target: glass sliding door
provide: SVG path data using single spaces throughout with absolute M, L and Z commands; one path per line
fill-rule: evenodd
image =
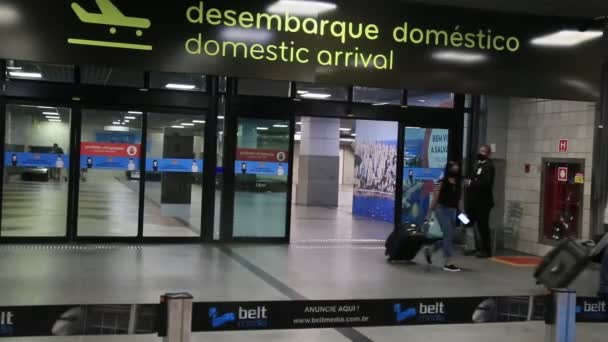
M 206 122 L 204 116 L 199 116 L 175 114 L 149 113 L 148 118 L 147 133 L 145 190 L 144 211 L 144 236 L 153 237 L 198 237 L 201 233 L 202 202 L 203 194 L 204 132 Z
M 53 237 L 66 236 L 68 199 L 70 135 L 71 109 L 51 106 L 18 105 L 8 104 L 6 108 L 5 125 L 4 183 L 3 190 L 1 233 L 2 237 Z
M 80 176 L 78 206 L 78 235 L 92 237 L 134 237 L 138 235 L 139 191 L 140 168 L 142 133 L 142 112 L 132 111 L 118 111 L 83 109 L 82 116 L 80 152 Z
M 403 175 L 402 218 L 402 223 L 421 225 L 426 218 L 431 204 L 435 183 L 441 179 L 448 160 L 449 129 L 442 129 L 411 127 L 406 127 L 403 133 L 405 138 L 404 164 Z
M 236 155 L 234 167 L 235 175 L 235 191 L 233 236 L 237 238 L 286 238 L 287 207 L 288 199 L 288 173 L 291 166 L 289 162 L 290 122 L 286 120 L 277 120 L 250 118 L 239 118 L 237 124 L 237 140 Z

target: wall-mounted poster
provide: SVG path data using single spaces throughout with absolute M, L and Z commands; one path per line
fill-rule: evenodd
M 394 122 L 386 122 L 358 120 L 355 153 L 355 182 L 353 202 L 353 215 L 381 221 L 394 222 L 395 193 L 396 185 L 397 159 L 397 137 L 398 124 Z
M 449 134 L 448 129 L 436 129 L 412 127 L 406 127 L 405 132 L 405 141 L 402 212 L 402 223 L 420 225 L 427 217 L 435 185 L 443 176 L 444 169 L 447 163 Z

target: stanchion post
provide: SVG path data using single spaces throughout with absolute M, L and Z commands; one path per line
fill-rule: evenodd
M 546 342 L 575 342 L 576 338 L 576 292 L 571 290 L 563 289 L 556 290 L 553 290 L 553 295 L 547 311 L 546 324 Z
M 193 296 L 187 293 L 173 293 L 164 295 L 164 299 L 166 306 L 166 335 L 163 340 L 163 342 L 190 342 L 191 337 L 192 317 L 192 308 Z

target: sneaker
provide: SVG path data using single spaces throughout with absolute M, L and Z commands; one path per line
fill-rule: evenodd
M 455 272 L 459 272 L 462 270 L 454 265 L 445 265 L 444 267 L 444 271 Z
M 427 262 L 429 265 L 432 264 L 432 252 L 430 248 L 431 247 L 425 247 L 424 252 L 425 257 Z

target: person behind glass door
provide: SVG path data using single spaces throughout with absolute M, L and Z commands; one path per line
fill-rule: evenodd
M 136 170 L 136 166 L 133 159 L 131 158 L 129 158 L 127 167 L 128 171 L 134 171 Z
M 58 167 L 56 162 L 56 164 L 54 168 L 52 168 L 52 178 L 58 181 L 61 179 L 61 175 L 63 166 L 62 167 Z M 52 153 L 58 156 L 58 157 L 62 157 L 64 153 L 63 148 L 59 147 L 57 143 L 54 143 L 52 149 Z M 67 178 L 66 176 L 66 180 L 67 182 Z
M 243 162 L 241 165 L 241 172 L 242 174 L 246 174 L 247 172 L 247 164 Z
M 475 251 L 468 251 L 468 255 L 476 254 L 479 258 L 488 258 L 492 256 L 492 245 L 491 230 L 489 225 L 490 215 L 491 211 L 495 205 L 493 193 L 494 180 L 495 176 L 495 168 L 491 158 L 492 150 L 489 145 L 482 145 L 479 150 L 478 157 L 478 161 L 471 179 L 467 180 L 469 194 L 468 198 L 467 209 L 470 219 L 476 226 L 476 236 Z
M 444 270 L 451 272 L 459 272 L 460 268 L 456 266 L 451 262 L 454 255 L 454 238 L 456 227 L 456 223 L 462 194 L 460 165 L 456 162 L 452 161 L 447 164 L 444 178 L 440 180 L 435 192 L 427 220 L 428 222 L 433 211 L 443 233 L 443 239 L 435 243 L 433 247 L 425 247 L 425 256 L 429 264 L 432 263 L 432 252 L 442 247 L 444 259 Z

